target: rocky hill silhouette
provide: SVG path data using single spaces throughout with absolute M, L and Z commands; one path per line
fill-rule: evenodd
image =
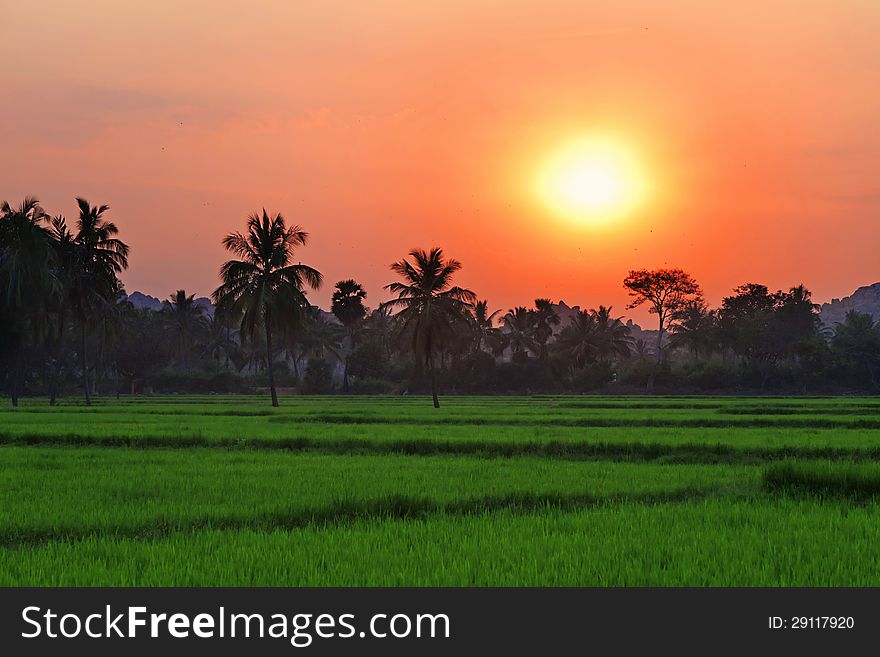
M 820 316 L 823 324 L 833 328 L 835 323 L 844 321 L 846 313 L 851 310 L 872 315 L 875 321 L 880 320 L 880 282 L 861 287 L 851 295 L 841 299 L 835 298 L 829 303 L 821 304 Z

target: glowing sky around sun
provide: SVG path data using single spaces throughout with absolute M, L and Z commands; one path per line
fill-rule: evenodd
M 593 223 L 620 220 L 632 214 L 646 199 L 648 189 L 647 174 L 640 166 L 630 147 L 624 142 L 606 136 L 572 137 L 549 156 L 540 164 L 536 177 L 536 191 L 551 211 L 576 223 L 588 222 Z
M 74 194 L 107 204 L 133 250 L 125 286 L 163 297 L 180 287 L 202 295 L 212 291 L 223 255 L 219 239 L 263 205 L 306 227 L 312 238 L 301 259 L 323 270 L 330 285 L 314 298 L 326 305 L 333 281 L 354 276 L 366 284 L 371 305 L 385 298 L 380 286 L 393 279 L 387 266 L 412 247 L 438 245 L 465 263 L 460 280 L 501 309 L 543 296 L 588 306 L 613 304 L 622 313 L 626 298 L 620 282 L 630 267 L 683 266 L 699 280 L 713 304 L 734 286 L 755 279 L 776 288 L 803 282 L 823 301 L 880 279 L 880 122 L 880 4 L 874 0 L 746 2 L 545 0 L 541 2 L 446 0 L 442 2 L 214 1 L 127 3 L 112 1 L 1 3 L 0 78 L 5 99 L 0 106 L 0 197 L 14 201 L 34 193 L 50 211 L 74 215 Z

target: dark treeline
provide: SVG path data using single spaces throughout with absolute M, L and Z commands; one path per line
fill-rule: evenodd
M 532 304 L 501 311 L 454 282 L 461 265 L 438 249 L 414 250 L 390 267 L 395 279 L 385 287 L 393 299 L 369 310 L 366 291 L 354 278 L 336 282 L 329 313 L 310 304 L 307 294 L 323 285 L 322 273 L 300 262 L 297 251 L 308 243 L 308 233 L 265 211 L 249 216 L 245 232 L 228 234 L 222 241 L 232 258 L 223 265 L 210 307 L 182 289 L 172 292 L 160 311 L 134 308 L 118 278 L 128 265 L 129 248 L 108 216 L 109 208 L 78 198 L 76 222 L 48 214 L 33 197 L 15 208 L 5 201 L 0 209 L 0 380 L 15 406 L 23 395 L 45 395 L 51 405 L 62 395 L 80 394 L 88 405 L 93 396 L 157 392 L 268 392 L 276 406 L 278 387 L 304 393 L 431 393 L 436 407 L 439 393 L 637 392 L 688 393 L 803 393 L 880 392 L 880 322 L 855 311 L 833 327 L 823 327 L 809 291 L 802 286 L 775 292 L 758 283 L 740 285 L 716 309 L 707 306 L 695 279 L 678 269 L 632 271 L 622 283 L 632 298 L 628 308 L 644 306 L 657 318 L 656 330 L 636 334 L 606 305 L 583 311 L 536 298 Z

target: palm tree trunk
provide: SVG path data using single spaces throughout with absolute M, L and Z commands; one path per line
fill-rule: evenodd
M 19 385 L 21 368 L 20 363 L 20 358 L 16 358 L 14 367 L 12 372 L 11 391 L 10 398 L 11 396 L 11 403 L 13 407 L 17 407 L 19 399 Z
M 277 407 L 279 406 L 275 384 L 273 360 L 272 355 L 272 348 L 271 333 L 269 311 L 268 306 L 265 311 L 265 321 L 267 352 L 267 366 L 272 406 Z
M 225 366 L 228 370 L 229 366 L 229 348 L 231 340 L 230 334 L 231 330 L 227 322 L 226 331 L 226 343 L 224 348 L 225 360 Z
M 83 322 L 81 330 L 81 361 L 83 381 L 83 386 L 86 405 L 90 407 L 91 403 L 88 376 L 88 363 L 86 351 L 87 341 L 87 335 L 85 322 Z
M 95 366 L 95 371 L 92 380 L 92 393 L 95 397 L 99 395 L 99 386 L 102 382 L 102 374 L 104 370 L 104 351 L 103 346 L 106 339 L 106 332 L 103 336 L 99 336 L 98 344 L 96 345 Z
M 49 386 L 49 402 L 50 406 L 56 406 L 58 384 L 60 373 L 60 364 L 56 361 L 53 365 L 50 375 Z
M 55 406 L 57 399 L 65 347 L 64 332 L 64 321 L 65 317 L 63 305 L 59 311 L 59 324 L 58 339 L 56 345 L 56 356 L 49 386 L 50 406 Z
M 440 406 L 437 389 L 436 374 L 433 361 L 433 358 L 429 357 L 428 362 L 428 366 L 430 377 L 432 396 L 433 404 L 434 408 L 440 408 Z

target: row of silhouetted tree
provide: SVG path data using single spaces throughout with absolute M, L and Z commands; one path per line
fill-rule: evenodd
M 245 232 L 231 232 L 221 241 L 232 257 L 220 269 L 220 284 L 212 295 L 213 306 L 202 304 L 181 288 L 170 295 L 160 311 L 135 308 L 128 300 L 119 276 L 128 266 L 129 248 L 108 216 L 109 207 L 78 198 L 75 221 L 47 213 L 34 198 L 0 207 L 0 374 L 14 406 L 22 395 L 45 394 L 51 404 L 78 387 L 87 405 L 95 394 L 158 392 L 244 392 L 266 387 L 275 406 L 279 387 L 305 392 L 400 393 L 429 391 L 438 407 L 440 391 L 466 393 L 582 392 L 747 392 L 770 391 L 805 392 L 880 391 L 880 324 L 869 315 L 851 312 L 835 327 L 823 327 L 809 291 L 802 286 L 775 292 L 754 282 L 738 287 L 714 310 L 707 305 L 696 281 L 682 269 L 632 270 L 623 282 L 631 298 L 630 308 L 644 305 L 658 320 L 649 340 L 634 338 L 629 327 L 606 306 L 564 313 L 546 298 L 502 312 L 454 282 L 462 264 L 437 249 L 415 250 L 389 268 L 396 278 L 385 287 L 393 298 L 370 311 L 365 288 L 353 278 L 336 283 L 329 313 L 312 306 L 307 293 L 322 286 L 323 274 L 299 261 L 297 251 L 308 243 L 308 233 L 263 210 L 248 217 Z

